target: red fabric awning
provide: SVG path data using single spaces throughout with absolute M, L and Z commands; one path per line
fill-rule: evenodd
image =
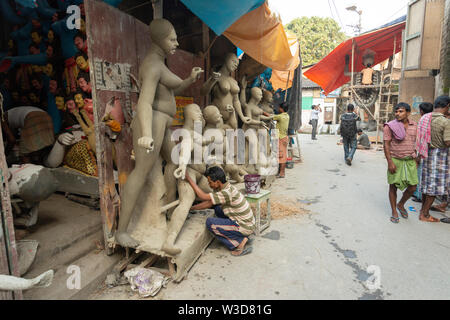
M 352 80 L 349 76 L 344 76 L 345 66 L 345 56 L 350 55 L 349 71 L 351 72 L 352 43 L 355 42 L 355 50 L 354 71 L 359 72 L 365 68 L 362 62 L 365 51 L 369 49 L 375 52 L 375 66 L 392 56 L 394 48 L 394 39 L 396 39 L 396 54 L 402 50 L 402 32 L 405 28 L 406 22 L 402 22 L 397 24 L 368 33 L 348 40 L 342 43 L 328 55 L 313 67 L 303 74 L 308 78 L 322 87 L 326 95 Z

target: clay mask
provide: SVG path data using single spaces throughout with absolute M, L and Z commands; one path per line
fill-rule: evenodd
M 80 69 L 84 70 L 88 69 L 88 64 L 84 57 L 82 56 L 78 56 L 76 59 L 77 64 Z
M 78 108 L 83 108 L 84 104 L 84 100 L 81 94 L 77 94 L 73 97 L 75 98 L 75 102 Z
M 57 96 L 55 99 L 55 101 L 56 105 L 59 110 L 65 110 L 64 99 L 62 96 Z
M 35 94 L 34 93 L 30 93 L 29 95 L 30 101 L 32 101 L 34 103 L 38 103 L 39 101 L 39 100 Z
M 86 32 L 86 27 L 84 19 L 80 19 L 80 31 L 85 34 Z
M 50 93 L 55 94 L 57 90 L 57 81 L 53 80 L 50 80 L 49 83 L 49 89 Z
M 91 88 L 89 83 L 83 78 L 79 78 L 78 80 L 78 84 L 82 91 L 87 92 L 91 92 Z
M 66 103 L 66 106 L 69 111 L 72 111 L 76 109 L 75 101 L 71 99 L 72 100 L 68 100 Z
M 54 32 L 51 30 L 50 29 L 47 36 L 49 41 L 49 42 L 53 42 L 54 38 Z
M 47 76 L 51 76 L 53 72 L 53 68 L 52 64 L 48 63 L 50 64 L 47 64 L 44 68 L 43 66 L 43 71 Z
M 74 43 L 76 47 L 78 50 L 82 50 L 84 46 L 84 40 L 82 38 L 78 37 L 77 36 L 74 40 Z
M 37 32 L 33 32 L 31 35 L 32 41 L 36 44 L 40 44 L 40 43 L 42 39 L 42 38 Z

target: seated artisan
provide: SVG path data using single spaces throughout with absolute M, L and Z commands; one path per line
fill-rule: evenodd
M 217 217 L 211 217 L 207 219 L 206 226 L 216 237 L 219 240 L 226 245 L 229 250 L 232 250 L 232 255 L 236 256 L 240 256 L 248 254 L 252 252 L 252 247 L 244 247 L 250 243 L 248 237 L 254 232 L 255 226 L 255 219 L 252 211 L 250 205 L 242 193 L 241 193 L 226 180 L 226 175 L 222 168 L 216 166 L 207 169 L 205 175 L 207 178 L 210 186 L 215 192 L 210 194 L 204 193 L 186 173 L 186 179 L 194 190 L 196 194 L 203 202 L 190 208 L 193 210 L 200 210 L 214 207 L 215 212 Z
M 372 85 L 373 83 L 373 75 L 374 71 L 372 68 L 372 64 L 368 63 L 366 68 L 361 71 L 362 75 L 362 84 L 365 85 Z
M 357 149 L 367 150 L 371 149 L 371 143 L 368 136 L 360 129 L 358 129 L 358 142 Z

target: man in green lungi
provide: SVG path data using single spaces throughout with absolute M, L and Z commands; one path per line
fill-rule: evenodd
M 392 213 L 391 222 L 395 223 L 399 223 L 399 219 L 398 210 L 402 217 L 408 219 L 408 212 L 404 206 L 407 200 L 411 198 L 416 189 L 418 183 L 417 166 L 417 155 L 415 150 L 415 146 L 417 131 L 417 123 L 409 119 L 411 108 L 407 103 L 400 103 L 394 108 L 395 114 L 395 120 L 384 125 L 384 150 L 388 165 L 388 169 L 389 197 Z M 397 189 L 404 191 L 403 196 L 397 205 Z

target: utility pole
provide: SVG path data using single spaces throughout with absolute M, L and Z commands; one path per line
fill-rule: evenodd
M 354 6 L 347 7 L 346 10 L 356 12 L 359 16 L 359 21 L 358 25 L 349 25 L 349 26 L 353 27 L 357 34 L 358 35 L 360 35 L 362 31 L 362 15 L 363 11 L 358 9 L 356 5 L 352 5 Z

